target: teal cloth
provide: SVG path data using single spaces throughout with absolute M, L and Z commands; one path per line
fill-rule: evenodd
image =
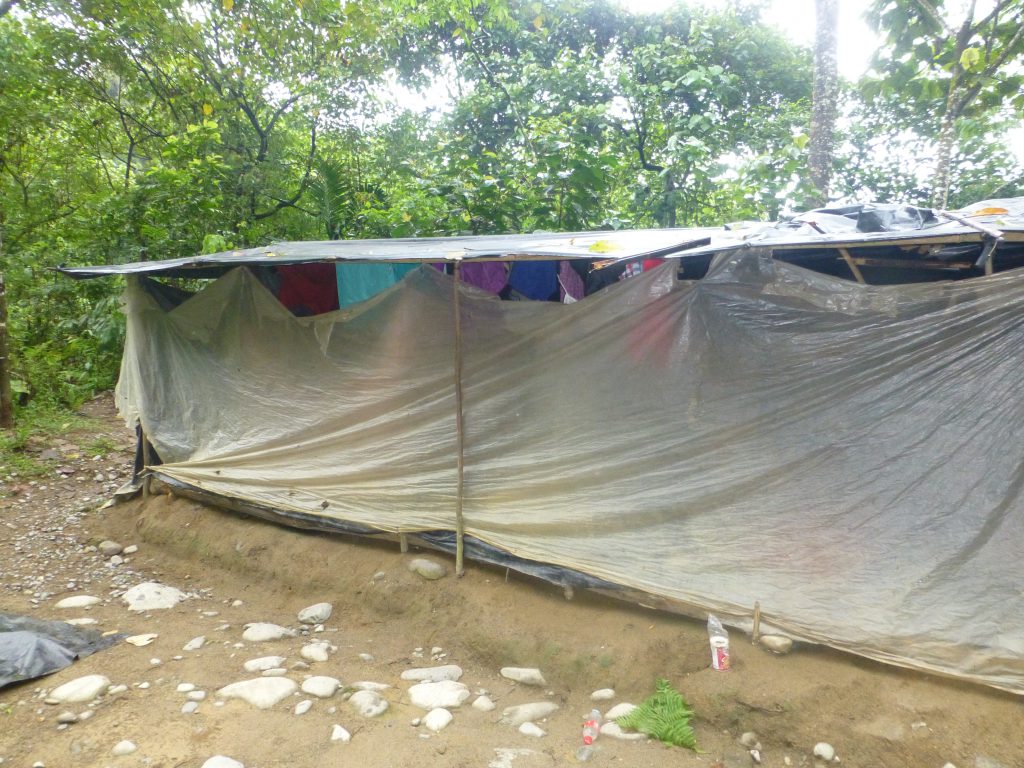
M 339 306 L 343 308 L 369 299 L 393 285 L 420 265 L 413 263 L 375 263 L 371 264 L 359 263 L 337 263 L 336 272 L 338 288 Z

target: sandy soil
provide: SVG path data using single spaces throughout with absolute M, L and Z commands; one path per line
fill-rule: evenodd
M 666 677 L 693 705 L 700 754 L 654 742 L 628 743 L 601 737 L 591 765 L 752 767 L 754 760 L 736 739 L 747 730 L 759 734 L 763 766 L 815 765 L 810 751 L 819 740 L 833 744 L 843 766 L 954 766 L 983 768 L 1024 766 L 1021 699 L 1009 694 L 885 666 L 818 647 L 799 646 L 788 656 L 771 655 L 732 633 L 732 672 L 712 671 L 704 624 L 579 592 L 568 602 L 560 589 L 496 568 L 469 566 L 465 577 L 427 581 L 408 571 L 408 561 L 424 552 L 401 554 L 395 544 L 301 532 L 238 516 L 164 494 L 99 511 L 94 500 L 131 469 L 130 436 L 119 427 L 105 397 L 88 408 L 108 424 L 107 436 L 117 447 L 100 467 L 74 449 L 91 436 L 69 435 L 60 448 L 65 471 L 29 489 L 8 482 L 0 499 L 0 610 L 51 619 L 96 618 L 102 631 L 159 636 L 143 649 L 121 642 L 47 678 L 0 689 L 0 756 L 3 766 L 145 766 L 149 768 L 198 768 L 213 754 L 229 755 L 250 768 L 333 765 L 528 768 L 573 765 L 592 691 L 612 686 L 618 700 L 637 703 L 650 694 L 657 678 Z M 388 683 L 389 712 L 377 719 L 363 720 L 341 697 L 316 701 L 305 715 L 292 714 L 299 695 L 263 711 L 236 700 L 217 707 L 214 690 L 249 676 L 242 662 L 264 655 L 285 655 L 292 680 L 312 674 Z M 435 735 L 409 722 L 426 714 L 409 704 L 402 670 L 437 663 L 458 663 L 471 690 L 486 689 L 498 708 L 487 714 L 463 705 L 448 728 Z M 296 670 L 305 636 L 257 644 L 241 642 L 245 622 L 268 621 L 298 629 L 297 611 L 322 600 L 335 606 L 322 637 L 338 647 L 330 660 Z M 47 692 L 70 679 L 97 672 L 128 690 L 101 697 L 90 719 L 59 728 L 56 716 L 90 705 L 45 705 Z M 126 585 L 151 580 L 167 583 L 194 595 L 174 609 L 133 615 L 117 597 Z M 503 707 L 538 700 L 555 701 L 561 709 L 541 725 L 548 735 L 535 739 L 497 722 Z M 542 689 L 514 685 L 497 673 L 505 665 L 540 667 L 548 682 Z M 140 547 L 125 563 L 113 567 L 93 548 L 105 538 Z M 105 599 L 89 611 L 56 609 L 58 599 L 85 592 Z M 182 714 L 184 681 L 210 693 L 194 715 Z M 330 742 L 331 726 L 338 722 L 354 734 L 350 744 Z M 138 744 L 136 753 L 115 757 L 110 749 L 125 738 Z M 199 634 L 208 640 L 200 650 L 185 652 L 182 647 Z M 447 656 L 436 663 L 429 658 L 435 645 Z

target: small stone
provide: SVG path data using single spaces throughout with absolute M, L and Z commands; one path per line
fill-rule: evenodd
M 623 702 L 614 706 L 605 713 L 604 718 L 607 721 L 612 721 L 629 714 L 636 709 L 636 705 L 627 702 Z
M 59 609 L 82 608 L 87 608 L 102 602 L 99 597 L 87 595 L 78 595 L 65 598 L 58 602 L 55 607 Z
M 73 724 L 79 722 L 79 717 L 75 712 L 66 711 L 59 714 L 56 721 L 61 724 Z
M 247 661 L 243 664 L 245 671 L 252 673 L 261 672 L 269 669 L 280 668 L 287 659 L 282 656 L 266 656 Z
M 216 755 L 206 760 L 203 764 L 201 768 L 245 768 L 244 764 L 238 761 L 228 757 L 220 755 Z
M 351 734 L 344 728 L 340 725 L 336 724 L 332 726 L 331 738 L 330 736 L 331 741 L 339 741 L 343 743 L 349 743 L 351 740 Z
M 97 546 L 98 551 L 105 557 L 109 557 L 121 554 L 124 548 L 121 544 L 110 540 L 105 540 Z
M 496 706 L 492 700 L 487 695 L 480 695 L 473 701 L 472 706 L 475 709 L 482 712 L 489 712 L 494 710 Z
M 614 689 L 608 688 L 593 691 L 591 695 L 591 700 L 595 702 L 604 701 L 608 701 L 614 699 L 615 695 Z
M 464 684 L 450 680 L 444 680 L 436 682 L 425 682 L 412 686 L 408 692 L 410 701 L 414 706 L 427 710 L 438 708 L 452 708 L 461 706 L 471 695 L 469 689 Z
M 147 633 L 143 634 L 126 637 L 124 641 L 137 647 L 143 647 L 152 643 L 158 636 L 156 633 Z
M 624 741 L 640 741 L 645 740 L 649 737 L 642 733 L 628 732 L 624 730 L 614 721 L 610 721 L 602 724 L 600 728 L 601 735 L 606 737 Z
M 127 603 L 130 610 L 135 611 L 163 610 L 172 608 L 182 601 L 186 599 L 186 594 L 172 587 L 155 582 L 145 582 L 129 589 L 122 595 L 122 600 Z
M 538 686 L 545 686 L 546 682 L 540 670 L 535 668 L 505 667 L 500 670 L 501 676 L 514 681 L 525 685 Z
M 300 623 L 310 625 L 322 624 L 328 620 L 332 614 L 333 608 L 331 604 L 325 602 L 315 604 L 308 607 L 299 612 L 297 618 Z
M 138 550 L 138 546 L 133 544 L 125 547 L 121 553 L 125 555 L 130 555 L 135 554 Z
M 176 687 L 176 691 L 180 693 L 188 693 L 195 690 L 196 686 L 191 683 L 181 683 Z
M 508 707 L 503 710 L 501 723 L 517 726 L 529 721 L 540 720 L 549 716 L 560 708 L 557 703 L 547 701 L 529 703 Z
M 444 565 L 428 559 L 422 558 L 416 558 L 409 562 L 408 569 L 413 572 L 428 580 L 437 580 L 443 578 L 447 573 L 447 569 Z
M 443 648 L 439 646 L 435 646 L 431 648 L 431 655 L 438 655 L 442 653 L 443 652 Z
M 125 756 L 133 753 L 137 750 L 137 746 L 132 742 L 128 740 L 124 740 L 119 742 L 113 747 L 112 752 L 115 756 Z
M 538 738 L 546 736 L 548 733 L 532 722 L 524 722 L 518 727 L 518 731 L 522 734 L 529 736 Z
M 250 642 L 264 642 L 278 640 L 287 637 L 291 637 L 295 636 L 295 632 L 279 625 L 263 622 L 246 624 L 246 628 L 243 634 L 243 640 Z
M 199 706 L 199 702 L 193 701 L 188 701 L 182 706 L 181 711 L 184 714 L 194 714 L 198 710 Z
M 304 693 L 321 698 L 329 698 L 335 694 L 340 686 L 340 681 L 335 678 L 326 676 L 312 676 L 302 682 L 301 689 Z
M 389 684 L 370 681 L 358 681 L 350 684 L 350 687 L 355 690 L 364 690 L 380 692 L 392 688 Z
M 305 645 L 300 651 L 300 655 L 305 659 L 314 662 L 323 662 L 328 660 L 330 651 L 330 644 L 326 642 L 318 642 Z
M 424 668 L 414 668 L 403 671 L 401 675 L 401 680 L 423 682 L 458 681 L 463 674 L 463 670 L 458 665 L 445 665 L 441 666 Z
M 111 684 L 109 679 L 101 675 L 87 675 L 68 682 L 51 691 L 50 698 L 59 703 L 76 703 L 90 701 L 107 689 Z
M 793 640 L 786 636 L 774 634 L 762 635 L 759 640 L 759 644 L 768 651 L 781 655 L 789 653 L 793 646 Z
M 149 662 L 151 666 L 158 666 L 162 664 L 162 663 L 161 659 L 157 658 L 151 658 Z
M 375 659 L 373 655 L 368 653 L 360 653 L 358 656 L 362 661 L 367 662 L 373 662 Z
M 364 717 L 369 718 L 377 717 L 387 711 L 388 707 L 388 702 L 375 691 L 358 691 L 353 694 L 349 700 L 349 704 L 355 708 L 358 713 Z
M 985 756 L 978 755 L 975 759 L 975 768 L 1005 768 L 1005 766 L 1000 762 Z
M 186 697 L 189 701 L 200 702 L 205 700 L 207 695 L 205 691 L 200 690 L 196 690 L 188 693 Z
M 217 695 L 222 698 L 239 698 L 260 709 L 269 709 L 296 691 L 299 686 L 293 681 L 284 677 L 266 678 L 260 678 L 233 683 L 218 690 Z
M 818 758 L 826 762 L 830 762 L 834 760 L 835 756 L 835 749 L 829 744 L 825 742 L 818 742 L 813 749 L 813 755 Z
M 199 636 L 194 638 L 184 645 L 182 650 L 187 651 L 192 651 L 199 650 L 205 644 L 206 640 L 205 636 Z
M 739 738 L 739 743 L 748 749 L 756 749 L 760 750 L 762 748 L 759 741 L 758 735 L 752 731 L 744 732 Z
M 422 720 L 424 726 L 435 733 L 441 731 L 451 723 L 454 719 L 452 713 L 446 709 L 442 708 L 434 708 Z
M 65 620 L 65 623 L 74 626 L 94 625 L 99 623 L 97 619 L 89 617 L 78 618 Z
M 115 695 L 124 692 L 128 690 L 128 686 L 124 684 L 120 684 L 116 685 L 113 685 L 108 688 L 107 693 L 109 695 Z
M 124 558 L 119 555 L 115 555 L 109 558 L 109 563 L 114 566 L 120 565 L 125 562 Z
M 139 683 L 137 687 L 144 690 L 150 688 L 150 683 L 145 681 L 140 683 Z
M 942 768 L 957 768 L 954 763 L 948 762 L 944 764 Z
M 306 713 L 311 709 L 313 703 L 310 699 L 306 699 L 299 702 L 295 705 L 294 712 L 296 716 L 302 715 Z
M 264 677 L 283 677 L 288 674 L 286 668 L 273 668 L 265 670 L 260 674 Z
M 914 731 L 918 731 L 923 730 L 928 728 L 926 721 L 918 721 L 911 724 L 911 729 Z

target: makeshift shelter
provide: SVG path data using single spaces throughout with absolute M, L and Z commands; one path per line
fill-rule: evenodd
M 64 270 L 77 278 L 127 273 L 128 336 L 116 400 L 129 425 L 138 423 L 161 462 L 147 471 L 176 488 L 291 524 L 364 533 L 412 535 L 480 557 L 572 585 L 582 584 L 679 611 L 712 610 L 733 624 L 747 625 L 757 601 L 765 623 L 791 635 L 876 659 L 1024 693 L 1024 600 L 1017 565 L 1024 540 L 1024 403 L 1018 384 L 1024 353 L 1024 270 L 1009 268 L 1024 262 L 1024 200 L 990 201 L 953 216 L 888 217 L 889 231 L 866 233 L 827 218 L 858 220 L 864 213 L 821 213 L 781 229 L 699 230 L 288 244 L 184 260 Z M 327 261 L 467 262 L 475 260 L 609 257 L 671 256 L 664 265 L 574 303 L 500 301 L 426 265 L 367 302 L 317 317 L 292 316 L 246 266 Z M 222 276 L 169 310 L 167 295 L 141 275 L 204 274 Z M 871 286 L 790 263 L 802 257 L 865 280 L 863 269 L 902 269 L 923 282 Z

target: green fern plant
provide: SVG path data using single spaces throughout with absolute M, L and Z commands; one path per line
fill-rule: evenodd
M 655 693 L 627 715 L 617 718 L 615 722 L 622 728 L 637 731 L 671 745 L 679 746 L 698 751 L 695 735 L 690 721 L 695 712 L 679 692 L 672 688 L 666 679 L 657 679 Z

